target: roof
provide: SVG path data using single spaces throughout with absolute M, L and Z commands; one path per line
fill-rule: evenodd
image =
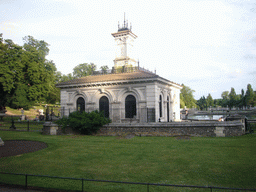
M 173 83 L 173 82 L 170 81 L 160 77 L 156 74 L 151 72 L 143 71 L 137 71 L 135 72 L 118 73 L 108 74 L 96 75 L 86 76 L 78 79 L 74 79 L 69 81 L 63 82 L 57 84 L 56 87 L 60 87 L 64 86 L 65 87 L 75 85 L 84 84 L 99 83 L 108 81 L 115 82 L 126 80 L 136 80 L 151 79 L 160 78 L 166 81 Z M 179 86 L 181 85 L 174 83 L 175 84 Z

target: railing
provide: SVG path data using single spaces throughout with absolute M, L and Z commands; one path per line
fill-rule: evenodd
M 41 121 L 25 120 L 20 120 L 20 116 L 5 116 L 1 119 L 0 124 L 0 130 L 10 130 L 23 131 L 38 132 L 42 131 L 43 126 L 44 122 L 45 121 Z
M 131 72 L 142 71 L 146 72 L 153 73 L 153 72 L 147 69 L 141 67 L 135 66 L 136 67 L 128 66 L 122 66 L 124 67 L 120 67 L 115 69 L 114 67 L 111 69 L 100 70 L 94 71 L 93 70 L 92 75 L 100 75 L 109 74 L 124 73 Z
M 0 172 L 0 174 L 18 175 L 23 176 L 24 176 L 24 185 L 23 185 L 27 190 L 28 186 L 29 188 L 28 177 L 43 177 L 55 179 L 75 180 L 80 180 L 81 182 L 80 187 L 81 185 L 81 190 L 82 192 L 84 191 L 85 183 L 84 184 L 85 181 L 92 182 L 114 183 L 124 184 L 141 185 L 147 186 L 146 187 L 146 191 L 149 192 L 149 187 L 152 186 L 159 186 L 170 187 L 185 188 L 189 188 L 208 189 L 212 192 L 213 189 L 222 190 L 229 190 L 248 191 L 256 191 L 256 189 L 240 188 L 219 187 L 213 186 L 207 186 L 187 185 L 183 185 L 167 184 L 155 183 L 151 183 L 131 182 L 116 181 L 106 180 L 102 180 L 88 179 L 80 178 L 60 177 L 54 176 L 38 175 L 28 174 L 12 173 Z M 2 180 L 1 178 L 0 183 L 4 184 L 8 184 L 3 182 L 3 179 Z M 15 186 L 15 182 L 10 184 L 14 184 Z

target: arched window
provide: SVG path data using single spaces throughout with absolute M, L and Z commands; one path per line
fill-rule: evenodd
M 169 122 L 169 96 L 167 96 L 167 122 Z
M 107 97 L 106 96 L 102 96 L 99 101 L 99 110 L 100 112 L 103 111 L 104 117 L 109 118 L 109 101 Z
M 83 112 L 84 110 L 85 112 L 85 100 L 81 97 L 80 96 L 77 100 L 77 111 Z
M 159 117 L 162 117 L 162 96 L 160 94 L 159 99 Z
M 136 98 L 132 95 L 128 95 L 125 100 L 125 118 L 134 118 L 132 117 L 136 116 Z

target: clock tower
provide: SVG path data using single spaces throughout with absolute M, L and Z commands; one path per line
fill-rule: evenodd
M 117 44 L 116 57 L 114 60 L 114 65 L 115 69 L 119 68 L 120 67 L 132 67 L 136 65 L 136 60 L 132 58 L 131 59 L 132 54 L 132 50 L 134 39 L 138 38 L 137 37 L 131 30 L 131 25 L 130 23 L 130 28 L 128 27 L 128 23 L 125 19 L 125 14 L 124 17 L 124 22 L 121 28 L 118 22 L 118 32 L 110 34 L 114 37 Z

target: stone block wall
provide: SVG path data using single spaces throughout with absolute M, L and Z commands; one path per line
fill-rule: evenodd
M 146 136 L 187 136 L 210 137 L 221 137 L 240 136 L 245 134 L 244 128 L 244 124 L 239 121 L 229 121 L 227 122 L 182 122 L 160 123 L 135 123 L 137 122 L 129 123 L 112 123 L 108 125 L 104 125 L 98 132 L 96 135 L 101 136 L 121 136 L 125 135 Z M 80 133 L 74 131 L 69 127 L 65 128 L 65 132 L 59 127 L 55 124 L 44 124 L 43 134 L 52 135 L 56 135 L 69 134 L 73 135 Z
M 96 135 L 113 136 L 120 136 L 130 134 L 137 136 L 179 136 L 183 135 L 190 136 L 213 137 L 219 137 L 240 136 L 245 134 L 243 129 L 244 125 L 238 121 L 233 121 L 229 122 L 175 122 L 169 123 L 135 124 L 111 124 L 103 126 Z

